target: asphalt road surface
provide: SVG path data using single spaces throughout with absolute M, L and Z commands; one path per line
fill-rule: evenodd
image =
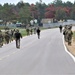
M 33 35 L 25 37 L 21 39 L 21 47 L 20 49 L 16 49 L 15 45 L 15 41 L 14 41 L 11 43 L 7 45 L 5 45 L 1 48 L 0 49 L 0 75 L 75 75 L 75 63 L 71 56 L 66 52 L 63 44 L 62 33 L 60 33 L 58 28 L 54 28 L 56 29 L 50 29 L 42 31 L 41 32 L 41 38 L 39 39 L 38 40 L 37 35 Z

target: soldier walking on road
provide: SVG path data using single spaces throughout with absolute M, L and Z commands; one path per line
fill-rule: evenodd
M 3 37 L 1 29 L 0 31 L 0 47 L 4 46 L 3 45 Z
M 62 32 L 62 25 L 59 26 L 60 32 L 61 34 Z
M 8 33 L 10 37 L 10 42 L 13 41 L 13 31 L 11 29 Z
M 5 40 L 6 44 L 9 44 L 10 38 L 10 36 L 7 30 L 5 33 Z
M 30 32 L 32 36 L 33 33 L 33 29 L 31 27 Z
M 29 28 L 26 29 L 27 35 L 27 36 L 30 35 L 29 32 Z
M 67 37 L 68 27 L 67 24 L 64 28 L 63 33 L 65 42 L 68 42 Z
M 22 38 L 22 36 L 20 32 L 18 31 L 20 30 L 16 30 L 15 35 L 14 33 L 16 44 L 16 48 L 20 48 L 20 38 Z
M 38 39 L 40 39 L 40 29 L 38 27 L 37 31 Z
M 36 34 L 36 28 L 34 28 L 34 34 Z

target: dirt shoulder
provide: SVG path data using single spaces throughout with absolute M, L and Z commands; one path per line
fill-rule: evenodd
M 65 44 L 68 50 L 71 54 L 75 56 L 75 41 L 73 39 L 72 41 L 72 45 L 70 47 L 67 43 L 66 41 Z

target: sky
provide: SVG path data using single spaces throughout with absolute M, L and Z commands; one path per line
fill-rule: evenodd
M 7 3 L 11 4 L 9 3 L 13 4 L 16 4 L 21 1 L 21 0 L 0 0 L 0 4 L 4 5 L 2 4 Z M 22 0 L 24 2 L 27 2 L 31 4 L 33 3 L 36 4 L 34 3 L 39 2 L 39 0 Z M 54 1 L 55 0 L 43 0 L 41 1 L 45 3 L 48 4 Z M 70 1 L 70 2 L 74 3 L 75 0 L 61 0 L 64 2 Z

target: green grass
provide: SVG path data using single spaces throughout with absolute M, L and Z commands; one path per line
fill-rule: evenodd
M 5 28 L 1 26 L 0 29 L 0 30 Z
M 26 36 L 27 34 L 27 33 L 25 28 L 9 28 L 13 30 L 14 29 L 19 29 L 19 30 L 22 35 L 22 36 Z M 40 27 L 41 30 L 45 30 L 47 28 Z M 0 30 L 4 30 L 4 27 L 0 27 Z
M 25 29 L 19 29 L 19 30 L 22 35 L 22 36 L 26 36 L 27 34 Z
M 26 36 L 27 34 L 26 29 L 24 29 L 20 28 L 19 31 L 21 32 L 22 36 Z M 43 30 L 47 29 L 42 27 L 39 29 Z

